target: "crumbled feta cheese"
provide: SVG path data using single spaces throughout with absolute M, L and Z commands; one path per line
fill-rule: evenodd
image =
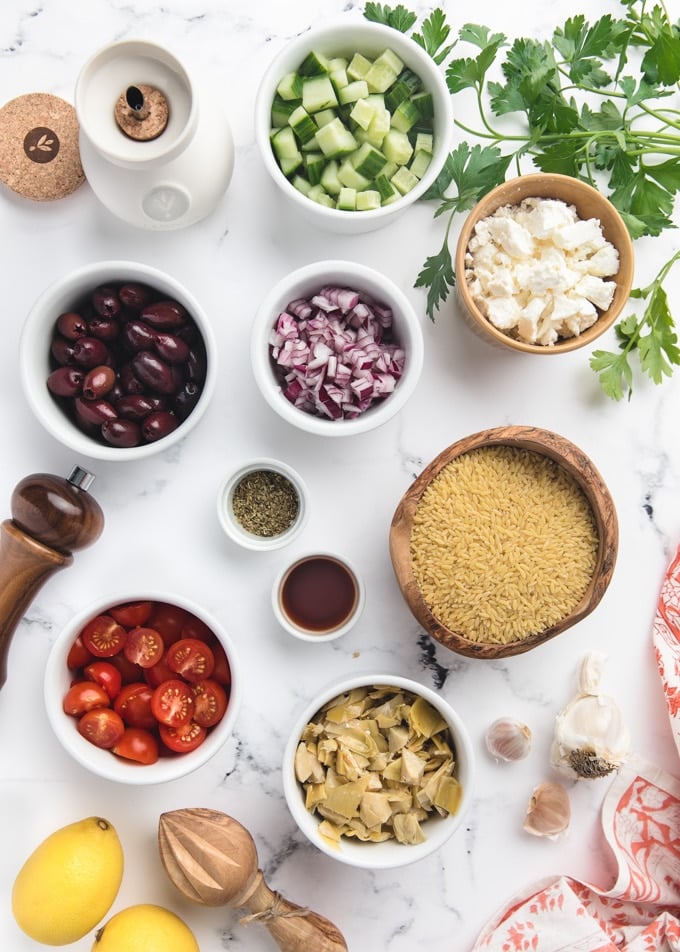
M 607 242 L 598 219 L 579 220 L 575 207 L 559 200 L 532 197 L 515 206 L 504 206 L 477 224 L 465 255 L 465 279 L 472 296 L 483 315 L 500 330 L 523 341 L 550 346 L 560 338 L 576 336 L 595 323 L 600 313 L 609 307 L 616 289 L 616 282 L 603 280 L 616 274 L 619 268 L 619 256 L 615 247 Z

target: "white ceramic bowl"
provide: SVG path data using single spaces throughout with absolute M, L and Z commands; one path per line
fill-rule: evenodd
M 256 382 L 266 401 L 284 420 L 309 433 L 333 437 L 354 435 L 372 430 L 388 421 L 403 407 L 415 389 L 421 375 L 424 356 L 423 334 L 416 312 L 406 296 L 389 278 L 362 264 L 340 260 L 323 260 L 305 266 L 283 277 L 267 294 L 257 310 L 251 333 L 251 363 Z M 405 350 L 406 360 L 403 374 L 392 393 L 356 418 L 333 420 L 314 415 L 296 407 L 284 397 L 270 358 L 269 337 L 279 315 L 293 299 L 312 295 L 327 283 L 357 290 L 392 308 L 395 335 Z
M 19 361 L 22 386 L 26 398 L 37 419 L 54 438 L 79 454 L 106 461 L 126 461 L 142 459 L 161 452 L 185 437 L 198 423 L 208 406 L 217 380 L 217 345 L 211 325 L 203 309 L 190 291 L 174 278 L 152 266 L 126 260 L 107 260 L 89 264 L 72 271 L 53 283 L 39 296 L 26 317 L 21 335 Z M 46 380 L 52 368 L 50 361 L 50 343 L 55 323 L 61 313 L 74 308 L 98 286 L 114 282 L 139 282 L 182 304 L 196 323 L 204 341 L 207 357 L 207 374 L 199 400 L 189 416 L 173 431 L 162 439 L 130 448 L 111 446 L 99 442 L 82 431 L 69 418 L 48 390 Z
M 407 865 L 422 859 L 440 849 L 461 825 L 471 802 L 474 779 L 474 754 L 468 731 L 454 709 L 434 691 L 416 681 L 400 676 L 371 673 L 341 679 L 331 685 L 307 704 L 294 722 L 284 754 L 283 765 L 283 785 L 286 801 L 296 823 L 312 844 L 330 857 L 348 865 L 366 869 L 384 869 Z M 462 786 L 462 797 L 459 808 L 455 814 L 430 818 L 422 823 L 425 842 L 414 845 L 402 844 L 392 839 L 373 844 L 342 838 L 338 845 L 330 843 L 319 834 L 319 817 L 306 810 L 302 788 L 295 776 L 294 763 L 295 753 L 303 730 L 325 703 L 349 690 L 367 685 L 386 685 L 409 691 L 424 698 L 441 714 L 448 724 L 457 757 L 457 776 Z
M 257 551 L 264 551 L 276 549 L 285 546 L 298 537 L 307 521 L 309 510 L 307 489 L 301 477 L 293 468 L 282 462 L 271 458 L 258 458 L 240 466 L 225 479 L 218 492 L 217 505 L 218 521 L 230 539 L 245 548 Z M 249 474 L 263 470 L 281 474 L 291 482 L 297 493 L 299 504 L 297 517 L 288 529 L 274 536 L 262 536 L 245 529 L 234 514 L 233 505 L 234 490 L 242 479 Z
M 155 784 L 178 779 L 198 769 L 217 753 L 232 733 L 240 708 L 242 697 L 242 676 L 233 641 L 219 620 L 202 609 L 199 605 L 184 597 L 159 591 L 138 590 L 119 593 L 100 598 L 82 610 L 69 621 L 60 632 L 49 654 L 46 666 L 44 684 L 44 698 L 48 719 L 55 734 L 66 751 L 80 764 L 93 773 L 108 780 L 135 785 Z M 66 665 L 69 652 L 77 636 L 87 622 L 113 606 L 143 600 L 166 602 L 190 612 L 211 629 L 224 649 L 231 672 L 231 687 L 227 709 L 221 721 L 210 730 L 204 742 L 193 751 L 172 756 L 161 756 L 155 763 L 146 765 L 122 759 L 106 749 L 98 748 L 80 735 L 77 729 L 77 719 L 63 712 L 63 699 L 71 684 L 73 674 Z
M 275 57 L 265 72 L 258 90 L 255 107 L 255 129 L 258 146 L 266 168 L 275 183 L 298 210 L 309 220 L 320 227 L 342 234 L 355 234 L 372 231 L 390 223 L 420 198 L 432 184 L 441 170 L 451 147 L 453 128 L 452 100 L 445 81 L 444 73 L 424 50 L 407 36 L 392 28 L 363 19 L 354 19 L 344 16 L 309 30 L 290 40 Z M 284 75 L 297 69 L 307 54 L 313 50 L 331 57 L 361 53 L 369 57 L 374 57 L 388 47 L 421 79 L 434 98 L 434 149 L 432 161 L 419 183 L 403 197 L 381 208 L 365 211 L 345 211 L 325 207 L 307 198 L 287 179 L 277 164 L 270 142 L 271 121 L 270 114 L 276 87 Z
M 303 641 L 314 643 L 322 643 L 334 640 L 348 633 L 359 620 L 365 605 L 365 585 L 356 567 L 346 557 L 330 552 L 310 552 L 299 556 L 292 562 L 284 566 L 277 575 L 272 587 L 271 598 L 273 612 L 281 627 L 291 635 Z M 282 608 L 282 591 L 285 580 L 293 569 L 304 562 L 314 560 L 315 558 L 326 559 L 339 563 L 352 576 L 355 592 L 354 603 L 350 613 L 344 622 L 324 631 L 312 631 L 296 624 Z

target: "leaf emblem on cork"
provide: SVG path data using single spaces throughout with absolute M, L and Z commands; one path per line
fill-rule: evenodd
M 39 126 L 32 129 L 26 134 L 23 144 L 25 154 L 31 161 L 42 164 L 50 162 L 57 156 L 60 146 L 59 138 L 54 131 L 46 127 Z

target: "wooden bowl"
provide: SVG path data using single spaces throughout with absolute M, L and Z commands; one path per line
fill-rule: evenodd
M 629 297 L 634 275 L 634 255 L 631 237 L 623 220 L 611 202 L 595 188 L 571 176 L 547 173 L 532 173 L 509 180 L 487 193 L 472 210 L 462 226 L 455 253 L 456 288 L 464 319 L 475 333 L 490 343 L 524 353 L 551 355 L 569 352 L 589 345 L 611 327 L 618 318 Z M 465 258 L 467 249 L 477 223 L 491 215 L 502 206 L 514 206 L 531 197 L 558 199 L 574 206 L 580 219 L 597 218 L 600 222 L 604 236 L 619 252 L 619 272 L 607 280 L 616 282 L 614 297 L 608 309 L 602 313 L 594 324 L 575 337 L 561 338 L 551 345 L 528 343 L 514 338 L 495 327 L 480 310 L 470 293 L 465 277 Z
M 618 552 L 618 523 L 614 503 L 600 474 L 587 456 L 568 440 L 552 432 L 534 427 L 510 426 L 483 431 L 462 439 L 442 451 L 420 474 L 401 499 L 393 516 L 389 538 L 390 556 L 401 591 L 412 613 L 423 628 L 436 640 L 452 651 L 473 658 L 494 659 L 521 654 L 544 643 L 577 623 L 591 613 L 601 600 L 611 580 Z M 474 449 L 493 446 L 517 447 L 543 455 L 557 462 L 579 485 L 591 506 L 599 540 L 594 570 L 586 591 L 572 612 L 547 629 L 508 643 L 496 643 L 476 641 L 446 627 L 435 617 L 421 592 L 412 566 L 411 539 L 415 511 L 428 485 L 452 460 Z

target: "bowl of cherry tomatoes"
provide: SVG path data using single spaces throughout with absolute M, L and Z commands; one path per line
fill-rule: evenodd
M 129 593 L 96 601 L 76 615 L 59 634 L 49 654 L 45 675 L 45 702 L 49 721 L 62 746 L 83 766 L 106 779 L 135 784 L 159 783 L 180 778 L 205 764 L 231 735 L 241 702 L 241 679 L 232 640 L 218 620 L 186 598 L 162 593 Z

